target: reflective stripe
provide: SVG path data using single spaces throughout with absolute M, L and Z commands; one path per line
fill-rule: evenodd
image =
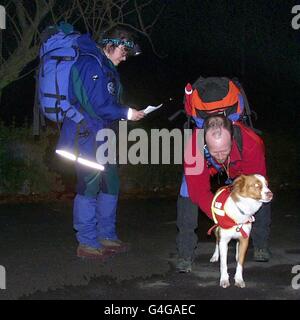
M 106 168 L 102 165 L 98 163 L 85 159 L 81 157 L 77 157 L 72 153 L 68 151 L 64 150 L 60 150 L 58 148 L 55 152 L 59 155 L 63 157 L 72 161 L 76 161 L 81 164 L 90 168 L 95 169 L 102 171 Z

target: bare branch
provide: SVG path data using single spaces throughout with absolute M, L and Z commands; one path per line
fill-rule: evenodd
M 26 9 L 24 7 L 22 1 L 19 1 L 15 0 L 12 2 L 14 2 L 16 10 L 16 14 L 17 14 L 18 21 L 20 25 L 21 30 L 26 30 L 26 28 L 28 25 L 26 21 L 25 14 Z
M 75 10 L 77 6 L 77 2 L 75 1 L 73 1 L 71 8 L 65 12 L 65 18 L 67 22 L 71 17 L 72 17 L 73 13 Z
M 155 45 L 154 45 L 152 40 L 149 34 L 146 33 L 142 31 L 138 28 L 132 26 L 132 25 L 125 23 L 121 23 L 119 24 L 130 28 L 136 31 L 136 32 L 141 34 L 148 39 L 149 42 L 154 54 L 158 56 L 159 58 L 163 58 L 167 57 L 167 55 L 163 55 L 159 54 L 155 48 Z
M 145 29 L 142 17 L 141 12 L 142 9 L 138 6 L 137 1 L 138 0 L 135 0 L 134 3 L 135 3 L 135 7 L 138 18 L 138 20 L 142 30 L 143 30 L 144 33 L 145 31 Z
M 166 5 L 163 5 L 158 13 L 151 24 L 145 28 L 147 29 L 145 30 L 152 29 L 150 32 L 150 34 L 153 29 L 155 25 L 158 21 L 159 19 L 166 7 Z
M 142 4 L 138 5 L 139 10 L 141 10 L 146 7 L 153 3 L 153 0 L 148 0 L 150 1 L 145 2 Z M 123 17 L 125 17 L 133 14 L 136 13 L 136 6 L 135 8 L 123 14 Z
M 22 30 L 26 30 L 26 28 L 30 27 L 28 22 L 26 21 L 29 21 L 31 25 L 34 25 L 34 23 L 28 11 L 24 6 L 23 3 L 18 1 L 16 7 L 17 5 L 17 11 L 18 15 L 20 18 L 20 23 Z
M 79 23 L 84 26 L 87 32 L 91 32 L 94 37 L 99 37 L 101 33 L 108 30 L 117 25 L 123 25 L 128 27 L 140 34 L 148 40 L 155 54 L 161 57 L 156 50 L 150 35 L 164 9 L 165 5 L 160 5 L 158 0 L 133 1 L 131 0 L 74 0 L 65 2 L 58 0 L 17 0 L 7 0 L 6 11 L 10 26 L 5 33 L 1 32 L 0 47 L 6 37 L 10 39 L 9 46 L 5 46 L 5 53 L 0 51 L 0 92 L 6 86 L 20 77 L 26 77 L 21 72 L 27 64 L 37 57 L 40 43 L 40 29 L 49 19 L 56 23 L 62 19 L 68 20 L 72 23 Z
M 81 3 L 80 5 L 80 0 L 77 0 L 77 8 L 78 8 L 82 18 L 85 25 L 86 30 L 88 33 L 89 29 L 88 22 L 86 18 L 85 13 L 82 8 Z M 88 10 L 88 6 L 86 6 L 86 10 Z
M 7 16 L 10 22 L 13 26 L 15 31 L 14 30 L 14 35 L 16 35 L 16 38 L 18 44 L 22 38 L 22 34 L 19 29 L 19 28 L 15 22 L 15 19 L 8 13 L 10 12 L 6 12 L 6 16 Z
M 32 69 L 24 74 L 23 74 L 19 76 L 18 77 L 16 80 L 16 81 L 26 77 L 36 70 L 38 70 L 36 68 L 32 68 Z
M 109 25 L 109 20 L 108 22 L 106 18 L 105 18 L 109 9 L 109 7 L 106 7 L 103 11 L 103 13 L 100 20 L 99 26 L 96 31 L 96 34 L 99 38 L 101 31 L 104 31 L 101 29 L 104 29 L 104 24 Z
M 97 23 L 98 18 L 96 16 L 97 12 L 96 7 L 96 1 L 94 0 L 93 3 L 93 12 L 92 23 L 92 27 L 94 31 Z

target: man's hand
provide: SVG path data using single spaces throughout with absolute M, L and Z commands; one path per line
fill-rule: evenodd
M 127 120 L 135 121 L 142 120 L 140 119 L 144 118 L 145 114 L 143 111 L 139 111 L 135 109 L 131 109 L 132 111 L 131 117 Z

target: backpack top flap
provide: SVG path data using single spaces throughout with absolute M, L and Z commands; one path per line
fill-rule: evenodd
M 201 77 L 191 86 L 189 83 L 185 88 L 185 109 L 188 115 L 193 116 L 198 127 L 202 128 L 205 119 L 209 116 L 220 114 L 223 114 L 232 121 L 238 121 L 242 114 L 244 109 L 243 98 L 237 86 L 229 79 L 225 77 L 211 77 L 205 78 Z
M 224 77 L 220 78 L 214 77 L 207 78 L 200 78 L 193 86 L 192 103 L 194 108 L 205 111 L 209 113 L 225 109 L 233 105 L 238 102 L 238 98 L 239 90 L 232 81 Z

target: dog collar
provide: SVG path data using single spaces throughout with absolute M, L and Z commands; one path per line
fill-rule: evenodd
M 239 205 L 236 205 L 239 211 L 242 215 L 246 215 L 246 213 L 237 206 Z

